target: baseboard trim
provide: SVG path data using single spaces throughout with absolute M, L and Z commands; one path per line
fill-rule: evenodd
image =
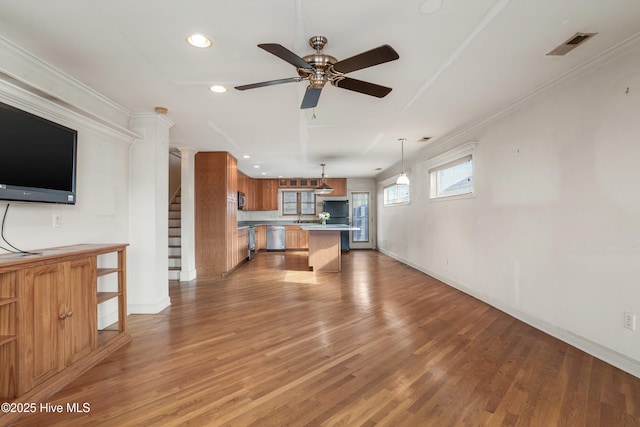
M 197 273 L 196 269 L 191 269 L 193 270 L 181 270 L 180 273 L 180 281 L 191 281 L 197 278 Z
M 128 304 L 128 314 L 157 314 L 171 305 L 170 299 L 167 295 L 167 297 L 155 304 Z
M 640 361 L 634 359 L 570 331 L 564 329 L 531 315 L 497 301 L 486 295 L 475 291 L 461 284 L 439 275 L 409 261 L 392 252 L 379 248 L 380 252 L 419 271 L 432 277 L 501 311 L 535 328 L 591 355 L 636 377 L 640 378 Z

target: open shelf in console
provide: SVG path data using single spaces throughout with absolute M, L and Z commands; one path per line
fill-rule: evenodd
M 97 281 L 97 295 L 96 300 L 98 307 L 98 345 L 99 347 L 107 343 L 126 330 L 126 254 L 124 248 L 120 250 L 98 254 L 96 275 Z
M 97 303 L 100 304 L 111 299 L 116 298 L 122 295 L 120 292 L 98 292 L 97 295 Z

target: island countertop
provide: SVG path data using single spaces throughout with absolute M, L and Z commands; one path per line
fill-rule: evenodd
M 361 228 L 352 226 L 345 224 L 329 224 L 325 225 L 317 224 L 300 224 L 302 230 L 313 231 L 342 231 L 357 230 Z
M 342 231 L 359 230 L 359 227 L 354 227 L 347 224 L 328 224 L 324 225 L 318 224 L 302 224 L 301 229 L 309 232 L 308 266 L 315 271 L 332 272 L 339 272 L 341 269 L 341 259 L 340 236 Z

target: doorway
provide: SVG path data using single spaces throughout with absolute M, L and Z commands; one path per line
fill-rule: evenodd
M 351 231 L 350 247 L 353 249 L 371 249 L 375 246 L 373 245 L 372 226 L 372 221 L 370 209 L 371 205 L 371 193 L 367 191 L 351 191 L 350 198 L 352 225 L 361 229 Z

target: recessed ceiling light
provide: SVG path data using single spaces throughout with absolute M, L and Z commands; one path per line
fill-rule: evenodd
M 202 48 L 207 48 L 211 46 L 212 44 L 211 40 L 205 36 L 201 34 L 192 34 L 187 38 L 187 42 L 191 45 L 195 47 Z
M 261 175 L 267 175 L 267 172 L 262 172 Z
M 214 85 L 210 87 L 210 90 L 215 93 L 225 93 L 227 90 L 227 88 L 223 86 L 219 85 Z
M 245 154 L 241 156 L 243 157 L 241 158 L 248 159 L 251 157 L 251 156 L 247 154 Z
M 260 165 L 254 165 L 253 167 L 257 169 L 260 168 Z

